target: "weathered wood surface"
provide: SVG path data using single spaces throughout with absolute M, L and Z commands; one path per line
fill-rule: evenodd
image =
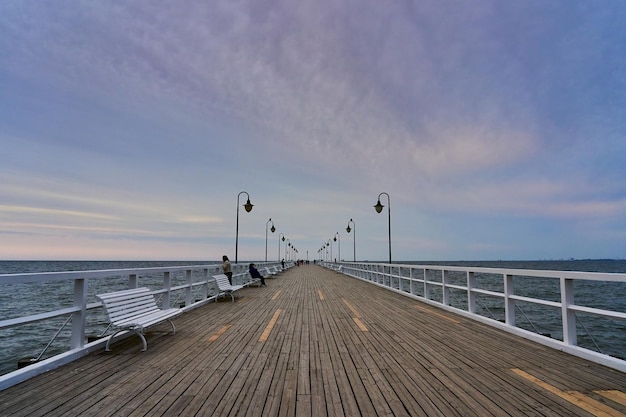
M 177 334 L 168 334 L 168 326 L 146 334 L 151 348 L 142 354 L 135 338 L 113 344 L 111 353 L 99 352 L 0 392 L 0 416 L 349 416 L 618 416 L 626 414 L 626 375 L 528 341 L 360 281 L 313 265 L 295 267 L 268 282 L 266 288 L 245 288 L 237 301 L 212 303 L 176 318 Z

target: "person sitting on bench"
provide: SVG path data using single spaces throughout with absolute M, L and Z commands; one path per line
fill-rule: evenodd
M 251 277 L 254 278 L 259 278 L 261 282 L 261 287 L 266 287 L 265 281 L 264 278 L 256 268 L 254 263 L 251 263 L 249 266 L 249 272 Z

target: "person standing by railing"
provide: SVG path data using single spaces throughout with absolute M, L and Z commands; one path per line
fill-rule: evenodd
M 231 265 L 227 256 L 225 254 L 222 259 L 223 259 L 222 268 L 224 273 L 228 278 L 229 284 L 232 285 L 232 272 Z

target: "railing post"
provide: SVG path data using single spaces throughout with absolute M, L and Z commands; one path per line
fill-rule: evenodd
M 193 304 L 192 293 L 192 272 L 191 270 L 187 270 L 185 271 L 186 277 L 186 281 L 187 285 L 186 292 L 186 301 L 185 306 L 189 306 Z
M 430 290 L 428 285 L 427 276 L 429 270 L 425 268 L 423 272 L 424 276 L 424 298 L 426 299 L 430 299 Z
M 166 291 L 163 296 L 162 304 L 162 308 L 165 309 L 169 309 L 170 307 L 171 284 L 171 278 L 169 270 L 164 272 L 163 281 L 163 287 Z
M 130 274 L 129 277 L 128 287 L 129 289 L 133 289 L 138 288 L 138 278 L 137 274 Z
M 450 305 L 450 290 L 448 286 L 449 280 L 449 271 L 445 270 L 442 270 L 442 297 L 443 305 L 448 306 Z
M 401 276 L 401 269 L 400 267 L 396 267 L 395 273 L 396 279 L 397 288 L 398 290 L 402 290 L 401 286 L 402 281 Z M 393 276 L 394 273 L 394 271 L 393 267 L 390 267 Z
M 72 313 L 72 331 L 70 343 L 70 349 L 78 349 L 83 347 L 85 342 L 86 316 L 87 294 L 87 287 L 85 278 L 74 279 L 74 306 L 80 308 L 80 311 Z
M 560 279 L 561 289 L 562 322 L 563 326 L 563 342 L 567 345 L 577 346 L 576 320 L 575 311 L 570 311 L 569 306 L 574 304 L 574 287 L 573 280 L 561 277 Z
M 476 285 L 476 279 L 473 271 L 467 271 L 467 289 L 468 311 L 472 314 L 476 314 L 477 297 L 473 291 Z
M 202 275 L 204 284 L 202 287 L 202 297 L 203 299 L 207 299 L 208 297 L 208 268 L 204 268 L 202 271 Z
M 401 269 L 400 267 L 396 267 L 394 271 L 393 266 L 391 269 L 393 275 L 395 275 L 395 285 L 397 285 L 397 289 L 400 290 L 402 290 L 402 284 Z
M 505 274 L 504 277 L 505 316 L 505 323 L 510 326 L 515 326 L 515 300 L 510 297 L 510 296 L 514 295 L 513 275 Z

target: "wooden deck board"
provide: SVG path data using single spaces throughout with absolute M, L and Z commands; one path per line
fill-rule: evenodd
M 0 392 L 0 416 L 88 415 L 145 416 L 173 415 L 188 416 L 216 415 L 233 416 L 490 416 L 594 416 L 574 403 L 575 399 L 611 407 L 615 415 L 626 414 L 626 406 L 596 393 L 608 390 L 626 391 L 626 374 L 557 351 L 358 280 L 312 265 L 295 267 L 268 282 L 268 288 L 244 288 L 240 299 L 211 303 L 176 318 L 177 334 L 170 334 L 166 325 L 147 334 L 148 352 L 140 352 L 140 341 L 135 336 L 112 345 L 112 353 L 99 352 Z M 554 388 L 553 392 L 513 372 L 517 368 Z

